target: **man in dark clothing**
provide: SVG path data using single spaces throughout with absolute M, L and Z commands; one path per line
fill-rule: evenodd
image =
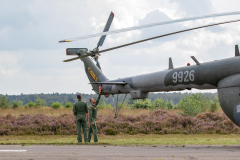
M 97 100 L 96 102 L 94 98 L 91 98 L 90 100 L 91 106 L 89 108 L 89 120 L 90 122 L 88 134 L 88 142 L 92 141 L 91 140 L 92 132 L 94 137 L 94 142 L 98 142 L 97 131 L 96 121 L 98 109 L 97 110 L 97 106 L 100 100 L 101 96 L 101 92 L 102 88 L 100 86 L 99 88 L 99 95 Z
M 73 113 L 75 118 L 74 120 L 77 126 L 78 142 L 82 142 L 81 130 L 81 126 L 82 127 L 84 135 L 84 141 L 86 144 L 88 139 L 87 136 L 87 126 L 88 116 L 89 118 L 87 103 L 80 100 L 82 100 L 82 97 L 79 93 L 77 96 L 78 101 L 73 105 Z

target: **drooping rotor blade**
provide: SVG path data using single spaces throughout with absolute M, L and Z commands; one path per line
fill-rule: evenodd
M 114 13 L 112 12 L 111 12 L 106 24 L 104 29 L 103 32 L 107 32 L 108 31 L 110 27 L 114 17 Z M 99 46 L 102 46 L 104 41 L 106 37 L 106 35 L 102 35 L 100 39 L 99 40 L 98 45 L 97 43 L 97 48 L 99 48 Z
M 67 62 L 75 60 L 82 58 L 84 57 L 76 57 L 74 58 L 68 59 L 63 61 L 63 62 Z
M 67 62 L 72 61 L 77 59 L 82 58 L 89 56 L 93 56 L 98 53 L 98 54 L 101 53 L 113 50 L 124 47 L 139 43 L 144 42 L 150 40 L 156 39 L 158 38 L 165 37 L 167 36 L 176 34 L 189 31 L 203 28 L 219 25 L 224 24 L 236 22 L 240 22 L 240 19 L 236 20 L 228 21 L 224 22 L 216 23 L 208 25 L 202 26 L 197 27 L 184 30 L 174 32 L 158 36 L 146 39 L 140 40 L 141 41 L 137 41 L 130 43 L 118 46 L 103 50 L 96 52 L 89 53 L 85 55 L 81 56 L 66 60 L 63 62 Z
M 141 40 L 139 41 L 137 41 L 130 43 L 122 45 L 107 49 L 99 51 L 98 53 L 101 53 L 113 50 L 124 47 L 139 43 L 144 42 L 146 41 L 155 39 L 168 36 L 171 35 L 180 33 L 189 31 L 198 29 L 203 28 L 214 26 L 224 24 L 236 22 L 239 22 L 240 20 L 240 19 L 237 20 L 229 21 L 218 23 L 208 25 L 197 27 L 184 30 L 179 31 L 166 34 L 150 38 Z
M 69 39 L 67 39 L 59 41 L 60 43 L 63 42 L 70 42 L 74 41 L 79 40 L 90 38 L 96 37 L 98 36 L 114 34 L 128 31 L 140 29 L 152 27 L 161 25 L 170 24 L 174 23 L 187 21 L 192 20 L 202 19 L 206 18 L 210 18 L 224 16 L 235 15 L 240 14 L 240 10 L 239 12 L 231 12 L 216 14 L 202 16 L 187 18 L 180 19 L 169 21 L 155 23 L 144 25 L 138 26 L 127 28 L 117 30 L 106 32 L 99 33 L 90 35 L 83 36 Z

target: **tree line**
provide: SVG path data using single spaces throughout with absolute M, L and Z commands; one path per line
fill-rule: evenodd
M 176 109 L 180 109 L 182 114 L 191 116 L 195 116 L 203 112 L 214 112 L 219 109 L 221 108 L 217 96 L 213 94 L 191 93 L 192 94 L 187 93 L 181 94 L 180 101 L 176 104 L 175 105 L 172 99 L 169 100 L 162 97 L 160 97 L 159 94 L 151 94 L 150 98 L 151 97 L 153 98 L 157 95 L 159 96 L 153 100 L 149 98 L 149 99 L 134 100 L 128 99 L 124 102 L 122 106 L 123 108 L 142 109 L 147 109 L 151 111 L 155 110 L 159 110 L 165 109 L 163 110 Z M 61 104 L 61 103 L 57 101 L 52 103 L 51 105 L 48 105 L 46 100 L 41 98 L 37 97 L 34 102 L 32 101 L 23 105 L 23 101 L 19 100 L 13 100 L 11 103 L 9 98 L 3 95 L 0 95 L 0 108 L 17 108 L 21 107 L 28 108 L 51 107 L 55 109 L 59 109 L 64 107 L 67 108 L 72 108 L 73 104 L 69 101 L 66 101 L 65 104 Z M 99 104 L 97 108 L 102 109 L 112 108 L 112 105 L 106 103 L 105 99 L 102 99 Z M 168 93 L 169 94 L 160 94 L 163 95 L 172 95 Z M 119 102 L 118 106 L 120 106 L 122 102 Z M 95 96 L 97 95 L 92 95 Z
M 71 102 L 69 103 L 74 104 L 77 100 L 77 94 L 81 94 L 83 98 L 83 101 L 86 101 L 90 106 L 89 99 L 93 98 L 97 99 L 98 95 L 96 94 L 73 93 L 68 94 L 66 93 L 58 93 L 46 94 L 40 93 L 42 94 L 30 94 L 10 95 L 1 95 L 0 103 L 4 103 L 9 104 L 15 101 L 21 103 L 19 104 L 23 106 L 27 104 L 33 105 L 33 102 L 40 106 L 51 106 L 56 102 L 60 103 L 60 104 L 65 106 L 66 102 Z M 169 93 L 149 93 L 149 98 L 152 102 L 156 99 L 162 99 L 170 101 L 171 100 L 174 105 L 175 105 L 180 102 L 181 98 L 183 95 L 188 96 L 192 94 L 190 93 L 173 92 Z M 217 93 L 202 93 L 202 95 L 209 98 L 210 99 L 215 99 L 213 98 L 217 96 Z M 105 104 L 112 104 L 112 97 L 105 98 L 102 95 L 102 100 L 104 99 Z M 128 104 L 133 104 L 134 102 L 131 98 L 129 94 L 128 94 L 126 98 Z M 119 101 L 120 103 L 123 99 L 125 95 L 119 95 Z M 115 94 L 115 98 L 116 100 L 116 96 Z

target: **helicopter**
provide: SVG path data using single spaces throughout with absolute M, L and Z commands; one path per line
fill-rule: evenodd
M 169 65 L 167 70 L 157 72 L 134 76 L 112 80 L 109 80 L 103 73 L 100 64 L 98 60 L 101 53 L 143 42 L 180 33 L 203 28 L 210 27 L 222 24 L 233 23 L 240 22 L 240 20 L 235 20 L 216 23 L 178 31 L 130 43 L 103 50 L 99 50 L 99 47 L 103 45 L 106 35 L 118 33 L 133 30 L 173 23 L 206 18 L 240 14 L 240 12 L 233 12 L 217 14 L 188 18 L 156 23 L 140 26 L 127 28 L 108 32 L 114 17 L 113 11 L 111 12 L 103 32 L 91 35 L 84 36 L 71 39 L 65 39 L 58 42 L 67 42 L 99 36 L 101 36 L 97 45 L 97 47 L 92 50 L 88 50 L 87 48 L 66 48 L 66 55 L 77 55 L 77 57 L 65 60 L 64 62 L 67 62 L 79 59 L 84 62 L 85 71 L 94 91 L 99 94 L 98 91 L 101 86 L 102 90 L 101 94 L 106 98 L 112 94 L 115 116 L 116 118 L 125 100 L 127 94 L 130 94 L 132 99 L 147 99 L 150 92 L 160 92 L 179 91 L 195 89 L 205 90 L 206 89 L 217 89 L 220 104 L 224 112 L 228 117 L 232 121 L 237 125 L 240 126 L 240 57 L 238 45 L 235 46 L 235 56 L 225 59 L 208 62 L 201 63 L 193 56 L 191 56 L 196 65 L 189 65 L 178 68 L 174 68 L 174 66 L 171 57 L 169 59 Z M 118 98 L 119 94 L 126 94 L 120 106 L 118 106 Z M 114 95 L 117 95 L 117 100 L 115 105 L 114 99 Z

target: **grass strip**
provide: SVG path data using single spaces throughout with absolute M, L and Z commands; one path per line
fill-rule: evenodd
M 181 135 L 183 134 L 175 135 L 177 134 L 171 135 L 147 135 L 139 134 L 137 135 L 121 135 L 111 136 L 99 135 L 99 143 L 88 143 L 91 145 L 96 145 L 100 144 L 109 145 L 162 145 L 180 145 L 178 146 L 187 145 L 240 145 L 240 136 L 236 134 L 225 135 L 211 134 Z M 8 145 L 12 144 L 29 145 L 37 144 L 38 145 L 42 144 L 61 145 L 73 145 L 77 144 L 77 135 L 68 135 L 70 136 L 62 135 L 47 135 L 41 136 L 31 135 L 17 136 L 12 135 L 8 136 L 0 136 L 0 144 L 4 145 L 4 144 Z M 83 142 L 79 144 L 84 144 Z

